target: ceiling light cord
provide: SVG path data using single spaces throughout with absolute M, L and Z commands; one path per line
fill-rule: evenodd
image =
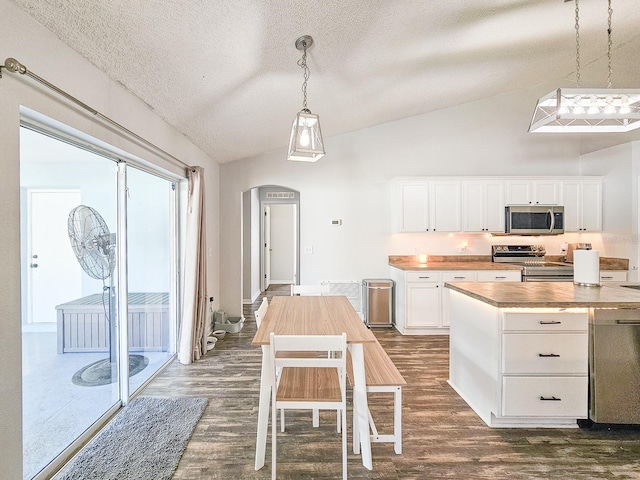
M 579 0 L 575 0 L 575 21 L 576 43 L 576 88 L 580 88 L 580 59 L 579 24 Z
M 302 85 L 303 99 L 303 111 L 309 111 L 307 107 L 307 83 L 310 76 L 310 71 L 307 64 L 307 45 L 306 41 L 302 41 L 303 50 L 303 54 L 301 59 L 297 63 L 304 71 L 303 75 L 304 81 Z
M 608 69 L 607 88 L 612 88 L 612 14 L 613 12 L 611 4 L 611 0 L 608 0 L 608 26 L 607 30 L 608 42 L 608 48 L 607 52 L 608 58 Z

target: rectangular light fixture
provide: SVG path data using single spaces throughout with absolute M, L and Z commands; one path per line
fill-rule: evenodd
M 628 132 L 640 127 L 640 90 L 632 89 L 597 89 L 559 88 L 538 99 L 528 132 L 545 133 L 605 133 Z

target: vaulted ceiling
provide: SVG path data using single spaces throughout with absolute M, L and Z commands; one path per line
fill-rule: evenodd
M 328 137 L 509 92 L 557 82 L 556 86 L 575 87 L 576 58 L 575 37 L 575 3 L 561 0 L 79 0 L 12 0 L 76 51 L 149 105 L 154 111 L 217 161 L 227 162 L 286 147 L 292 118 L 302 107 L 302 71 L 296 64 L 302 53 L 295 49 L 295 40 L 304 33 L 313 36 L 315 43 L 307 55 L 311 73 L 308 86 L 308 107 L 320 116 L 324 137 Z M 637 0 L 613 0 L 613 87 L 640 87 L 640 7 Z M 607 2 L 603 0 L 580 0 L 580 57 L 582 86 L 607 87 Z M 531 97 L 532 112 L 536 99 Z

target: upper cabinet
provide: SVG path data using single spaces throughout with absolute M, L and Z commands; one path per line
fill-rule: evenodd
M 506 194 L 506 205 L 560 205 L 560 182 L 553 179 L 534 179 L 522 178 L 520 179 L 508 179 L 506 182 L 507 193 Z
M 569 179 L 561 181 L 562 189 L 562 203 L 565 208 L 565 222 L 564 226 L 565 232 L 594 232 L 602 230 L 602 178 L 583 178 L 581 179 Z
M 471 180 L 462 182 L 462 209 L 463 231 L 468 232 L 504 232 L 504 223 L 505 219 L 504 210 L 505 203 L 504 198 L 504 182 L 501 180 Z
M 460 208 L 461 202 L 460 181 L 426 181 L 399 181 L 395 186 L 395 195 L 397 204 L 395 209 L 396 223 L 394 230 L 400 232 L 455 232 L 461 230 L 461 217 Z
M 392 182 L 393 201 L 392 216 L 394 232 L 439 232 L 504 233 L 505 205 L 563 205 L 565 209 L 565 232 L 602 231 L 602 177 L 543 177 L 407 177 L 396 179 Z

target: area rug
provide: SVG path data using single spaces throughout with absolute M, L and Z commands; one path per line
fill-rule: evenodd
M 84 386 L 99 386 L 114 383 L 117 379 L 117 367 L 115 362 L 111 362 L 108 358 L 93 363 L 86 366 L 81 369 L 72 376 L 72 381 L 75 385 Z M 134 376 L 146 368 L 149 362 L 148 358 L 142 355 L 133 355 L 129 354 L 129 377 Z
M 118 413 L 97 436 L 88 443 L 53 479 L 58 480 L 155 480 L 170 479 L 175 471 L 190 437 L 207 404 L 207 399 L 182 397 L 170 398 L 138 397 Z

